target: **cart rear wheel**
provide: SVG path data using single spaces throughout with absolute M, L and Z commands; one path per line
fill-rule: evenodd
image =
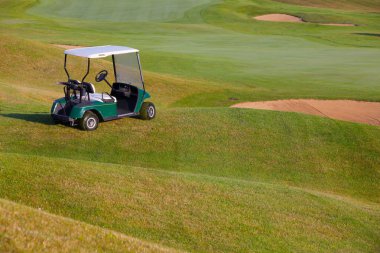
M 54 124 L 60 124 L 61 122 L 53 117 L 51 117 L 52 120 Z
M 97 129 L 99 124 L 99 120 L 98 116 L 94 113 L 88 110 L 80 120 L 79 125 L 82 130 L 91 131 L 93 131 Z
M 144 120 L 150 120 L 155 118 L 156 114 L 156 109 L 153 103 L 149 102 L 144 102 L 141 107 L 140 112 L 140 118 Z

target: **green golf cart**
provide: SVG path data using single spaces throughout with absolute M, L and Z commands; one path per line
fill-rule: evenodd
M 68 82 L 59 82 L 58 84 L 63 86 L 65 96 L 54 101 L 51 110 L 52 119 L 57 123 L 65 123 L 71 126 L 79 126 L 81 129 L 89 131 L 96 130 L 100 122 L 107 121 L 129 117 L 136 117 L 147 120 L 153 119 L 157 113 L 154 104 L 146 101 L 151 96 L 145 89 L 140 60 L 139 55 L 139 50 L 127 47 L 117 46 L 100 46 L 96 47 L 90 47 L 65 50 L 64 69 L 68 78 Z M 105 81 L 112 91 L 109 92 L 96 93 L 95 86 L 91 83 L 85 81 L 90 71 L 90 59 L 112 57 L 113 67 L 113 73 L 115 82 L 111 84 L 107 79 L 108 74 L 107 70 L 103 70 L 98 73 L 95 78 L 95 82 L 100 82 Z M 72 79 L 67 68 L 67 59 L 69 55 L 87 58 L 87 71 L 81 81 Z

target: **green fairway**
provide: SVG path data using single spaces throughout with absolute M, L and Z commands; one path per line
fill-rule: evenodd
M 378 0 L 343 0 L 339 1 L 329 0 L 311 0 L 307 1 L 297 0 L 277 0 L 281 2 L 303 5 L 317 7 L 318 7 L 341 8 L 350 10 L 371 11 L 375 11 L 379 12 L 380 1 Z
M 83 251 L 154 252 L 158 251 L 221 252 L 377 252 L 380 247 L 380 127 L 291 113 L 228 108 L 233 104 L 241 102 L 296 98 L 345 99 L 380 101 L 380 1 L 222 0 L 102 1 L 0 0 L 0 157 L 0 251 L 72 251 L 79 248 Z M 159 111 L 154 121 L 143 121 L 130 118 L 101 124 L 96 132 L 87 132 L 53 123 L 49 114 L 52 101 L 63 96 L 62 87 L 53 84 L 67 79 L 63 69 L 63 48 L 51 44 L 90 46 L 112 44 L 140 48 L 147 89 Z M 277 23 L 253 20 L 256 15 L 284 13 L 300 17 L 309 23 Z M 113 71 L 110 59 L 94 60 L 88 81 L 93 82 L 95 74 L 103 69 Z M 70 57 L 71 70 L 77 80 L 84 74 L 86 61 Z M 348 23 L 358 25 L 353 27 L 323 26 L 315 23 Z M 104 82 L 95 86 L 98 91 L 110 91 Z M 21 230 L 14 229 L 24 224 Z
M 21 15 L 19 9 L 5 1 L 2 5 L 12 10 L 7 13 L 8 17 L 2 23 L 6 33 L 45 41 L 51 43 L 88 45 L 111 44 L 126 44 L 143 50 L 143 66 L 150 71 L 201 80 L 208 86 L 210 81 L 221 86 L 217 94 L 206 94 L 202 91 L 184 101 L 176 104 L 183 106 L 210 106 L 227 105 L 232 103 L 217 101 L 217 98 L 230 96 L 246 100 L 253 100 L 308 97 L 319 98 L 338 98 L 380 101 L 379 83 L 380 78 L 377 73 L 380 66 L 380 44 L 377 36 L 366 36 L 380 30 L 380 19 L 378 15 L 370 13 L 303 7 L 259 0 L 255 1 L 245 1 L 241 0 L 194 6 L 185 12 L 178 11 L 186 9 L 178 6 L 172 8 L 177 11 L 178 17 L 170 19 L 169 23 L 138 22 L 135 18 L 133 23 L 124 22 L 87 20 L 76 18 L 71 15 L 84 8 L 74 7 L 81 4 L 85 5 L 87 1 L 77 1 L 71 5 L 70 1 L 46 2 L 36 5 Z M 326 23 L 330 22 L 355 23 L 359 27 L 329 27 L 312 24 L 282 24 L 254 21 L 253 16 L 261 14 L 279 11 L 300 16 L 309 21 Z M 59 8 L 62 18 L 48 19 L 36 10 L 41 10 L 46 14 L 55 15 L 53 10 L 46 8 Z M 93 16 L 100 8 L 86 9 L 81 17 Z M 114 1 L 120 5 L 129 5 L 127 1 Z M 17 24 L 21 19 L 28 23 L 24 25 Z M 191 1 L 177 1 L 184 5 Z M 142 13 L 145 5 L 139 3 Z M 113 11 L 124 10 L 114 6 Z M 33 1 L 21 1 L 27 4 Z M 50 30 L 42 34 L 41 30 Z M 108 15 L 115 18 L 119 15 Z M 163 5 L 170 9 L 171 5 Z

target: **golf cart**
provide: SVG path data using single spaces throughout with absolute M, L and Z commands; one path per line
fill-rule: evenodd
M 99 46 L 97 47 L 91 47 L 72 49 L 65 51 L 64 69 L 68 78 L 68 82 L 59 82 L 58 84 L 63 86 L 65 96 L 54 101 L 51 110 L 51 114 L 54 121 L 58 123 L 67 123 L 73 126 L 79 125 L 80 129 L 91 131 L 97 129 L 99 122 L 120 119 L 126 117 L 138 117 L 142 119 L 149 120 L 153 119 L 157 113 L 154 104 L 150 102 L 145 102 L 146 99 L 150 98 L 150 94 L 145 90 L 139 55 L 139 50 L 127 47 L 117 46 Z M 90 71 L 90 59 L 103 58 L 106 57 L 112 57 L 113 67 L 113 71 L 115 82 L 111 84 L 107 79 L 108 74 L 107 70 L 103 70 L 98 73 L 95 78 L 95 82 L 100 82 L 105 81 L 112 91 L 108 92 L 96 93 L 94 84 L 85 81 Z M 67 67 L 66 68 L 68 55 L 87 58 L 87 71 L 81 81 L 71 79 Z

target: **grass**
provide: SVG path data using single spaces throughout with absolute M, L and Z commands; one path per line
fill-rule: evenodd
M 111 2 L 84 0 L 86 1 L 74 1 L 72 0 L 60 2 L 49 0 L 43 0 L 43 1 L 29 10 L 27 13 L 58 18 L 77 18 L 95 20 L 104 20 L 116 22 L 126 22 L 130 21 L 134 22 L 163 21 L 167 21 L 180 18 L 187 11 L 197 6 L 210 3 L 213 0 L 190 0 L 176 1 L 166 0 L 158 2 L 153 0 L 145 0 L 137 2 L 131 1 L 126 1 L 112 0 Z M 83 13 L 83 9 L 87 9 L 86 13 Z
M 91 8 L 79 13 L 90 1 L 68 1 L 0 0 L 0 140 L 0 241 L 4 251 L 38 251 L 73 250 L 80 246 L 82 251 L 134 251 L 179 250 L 197 252 L 373 252 L 379 251 L 380 197 L 380 132 L 378 127 L 356 124 L 299 114 L 227 108 L 236 102 L 290 98 L 318 98 L 380 101 L 379 74 L 380 43 L 378 37 L 357 34 L 378 34 L 380 30 L 377 1 L 310 1 L 228 0 L 168 1 L 159 6 L 157 1 L 113 1 L 105 6 L 102 1 L 91 1 Z M 95 45 L 104 44 L 123 44 L 141 49 L 147 87 L 158 110 L 157 119 L 149 122 L 127 119 L 102 124 L 96 132 L 90 133 L 52 123 L 49 112 L 52 100 L 62 96 L 62 89 L 53 83 L 66 79 L 62 66 L 62 48 L 47 44 Z M 299 16 L 310 22 L 356 23 L 358 27 L 329 27 L 312 24 L 287 24 L 255 21 L 252 17 L 270 13 L 286 13 Z M 109 59 L 94 61 L 89 80 L 93 81 L 94 74 L 103 69 L 112 70 Z M 80 59 L 70 58 L 76 78 L 80 79 L 85 64 Z M 106 84 L 95 84 L 98 91 L 107 91 Z M 22 230 L 14 229 L 25 223 Z
M 47 213 L 43 211 L 35 209 L 8 201 L 0 199 L 0 250 L 3 252 L 59 252 L 87 251 L 114 252 L 178 252 L 173 250 L 132 238 L 116 232 L 89 225 L 87 224 Z
M 315 7 L 324 7 L 336 9 L 340 9 L 341 8 L 351 10 L 364 11 L 371 12 L 375 11 L 378 12 L 380 11 L 379 4 L 380 6 L 380 1 L 376 0 L 366 0 L 362 1 L 354 0 L 345 0 L 337 1 L 327 0 L 329 1 L 323 0 L 325 1 L 317 0 L 306 1 L 298 0 L 279 0 L 277 1 L 284 2 L 294 4 L 310 6 Z
M 285 251 L 306 251 L 310 252 L 331 251 L 374 251 L 379 240 L 380 209 L 376 206 L 370 206 L 350 200 L 343 200 L 320 193 L 311 193 L 301 189 L 284 187 L 280 185 L 191 174 L 167 172 L 136 167 L 63 159 L 48 158 L 2 153 L 1 157 L 5 160 L 1 174 L 0 192 L 1 196 L 52 212 L 138 237 L 180 249 L 198 252 L 210 251 L 217 252 L 258 251 L 262 252 Z M 303 203 L 298 206 L 293 203 Z M 77 166 L 80 161 L 81 167 Z
M 173 171 L 182 171 L 250 180 L 273 182 L 325 191 L 379 203 L 380 197 L 379 178 L 379 132 L 377 127 L 372 127 L 289 113 L 264 112 L 234 109 L 211 109 L 202 108 L 193 110 L 181 109 L 161 111 L 157 120 L 148 124 L 132 119 L 103 124 L 96 134 L 78 132 L 77 130 L 63 127 L 57 128 L 51 126 L 49 115 L 45 114 L 19 113 L 2 113 L 1 134 L 2 152 L 18 152 L 22 149 L 24 154 L 30 154 L 123 164 L 132 164 L 138 166 L 151 167 Z M 52 153 L 56 148 L 60 151 Z
M 188 10 L 177 7 L 184 12 L 184 16 L 165 23 L 155 22 L 117 22 L 76 19 L 69 16 L 57 18 L 42 17 L 27 11 L 21 12 L 13 4 L 11 10 L 5 20 L 26 20 L 29 24 L 2 24 L 4 33 L 35 39 L 51 43 L 88 45 L 109 44 L 127 44 L 142 50 L 143 67 L 149 71 L 192 79 L 203 80 L 203 86 L 210 87 L 209 82 L 219 83 L 220 89 L 226 89 L 216 96 L 223 96 L 228 92 L 243 100 L 252 100 L 311 97 L 351 99 L 379 101 L 379 61 L 379 42 L 377 37 L 360 35 L 356 33 L 375 33 L 380 29 L 378 14 L 305 7 L 261 0 L 253 1 L 240 0 L 218 2 L 197 6 Z M 307 20 L 322 22 L 350 22 L 361 25 L 357 27 L 328 27 L 311 24 L 282 24 L 254 21 L 252 16 L 280 11 L 301 16 Z M 220 103 L 210 94 L 205 94 L 200 90 L 194 103 L 185 102 L 177 105 L 190 106 L 224 106 L 232 103 Z M 21 1 L 48 13 L 54 13 L 44 5 L 37 5 L 32 1 Z M 88 11 L 85 15 L 96 16 L 99 10 L 95 8 Z M 62 11 L 70 13 L 76 5 L 68 5 Z M 7 8 L 7 1 L 3 1 L 3 8 Z M 124 0 L 119 4 L 128 4 Z M 42 31 L 49 30 L 48 34 Z

